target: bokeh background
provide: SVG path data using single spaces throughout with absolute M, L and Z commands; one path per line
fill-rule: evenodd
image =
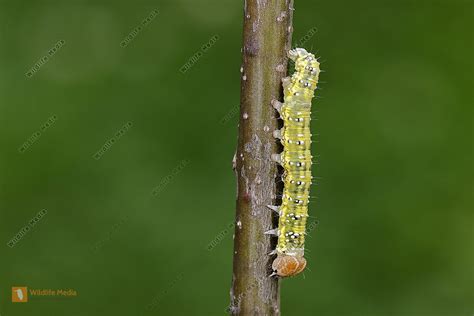
M 242 13 L 243 1 L 220 0 L 116 1 L 0 1 L 0 315 L 224 315 L 228 304 L 232 265 L 232 230 L 235 208 L 235 180 L 230 164 L 236 146 L 240 81 Z M 318 197 L 310 211 L 321 221 L 307 242 L 309 269 L 304 276 L 282 281 L 282 315 L 367 316 L 470 316 L 474 314 L 473 137 L 473 1 L 424 1 L 295 1 L 294 43 L 315 27 L 318 31 L 303 46 L 319 54 L 324 72 L 319 97 L 314 103 L 317 118 L 312 127 L 317 139 L 314 149 L 319 161 L 314 170 L 320 179 L 312 195 Z M 30 297 L 28 304 L 11 303 L 11 286 L 27 286 L 34 289 L 75 289 L 79 296 L 72 298 Z M 6 245 L 43 208 L 49 212 L 12 248 Z M 24 76 L 60 39 L 66 42 L 31 78 Z M 55 114 L 57 119 L 23 154 L 17 150 Z M 121 42 L 155 9 L 160 13 L 123 48 Z M 215 34 L 220 37 L 186 72 L 179 71 Z M 129 122 L 133 124 L 96 160 L 93 156 Z M 215 239 L 218 245 L 207 247 Z

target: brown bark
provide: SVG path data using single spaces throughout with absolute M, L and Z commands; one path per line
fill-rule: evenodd
M 277 196 L 281 194 L 281 175 L 275 163 L 270 160 L 272 154 L 281 152 L 281 148 L 271 133 L 279 128 L 278 115 L 271 103 L 272 100 L 282 100 L 282 90 L 281 79 L 286 76 L 287 66 L 287 53 L 291 45 L 293 0 L 245 0 L 242 58 L 243 62 L 241 72 L 241 94 L 239 136 L 235 160 L 235 170 L 237 178 L 238 188 L 234 248 L 233 271 L 230 311 L 232 315 L 280 315 L 279 296 L 279 280 L 270 276 L 273 256 L 268 255 L 275 247 L 276 239 L 263 234 L 274 227 L 275 215 L 265 206 L 279 203 Z

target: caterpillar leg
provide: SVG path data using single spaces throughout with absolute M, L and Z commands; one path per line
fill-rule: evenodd
M 271 104 L 272 104 L 273 107 L 277 110 L 280 115 L 281 113 L 281 109 L 283 105 L 283 103 L 282 103 L 277 100 L 272 100 Z
M 273 137 L 277 139 L 281 139 L 283 134 L 283 127 L 282 129 L 276 130 L 273 132 Z
M 271 159 L 275 162 L 279 163 L 280 164 L 282 163 L 281 154 L 272 154 L 271 157 Z
M 275 249 L 273 250 L 269 253 L 267 254 L 270 256 L 277 254 L 277 250 Z
M 284 90 L 286 90 L 286 89 L 291 83 L 291 77 L 286 77 L 282 78 L 282 85 Z

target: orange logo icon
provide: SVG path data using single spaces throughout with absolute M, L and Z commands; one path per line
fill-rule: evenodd
M 19 302 L 21 303 L 28 302 L 28 296 L 27 287 L 12 287 L 12 302 Z

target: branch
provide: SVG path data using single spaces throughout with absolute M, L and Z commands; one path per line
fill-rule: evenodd
M 271 159 L 271 155 L 281 152 L 281 148 L 271 133 L 279 128 L 276 110 L 272 106 L 272 100 L 282 100 L 281 79 L 286 76 L 287 64 L 287 53 L 291 46 L 293 0 L 245 0 L 244 21 L 241 78 L 241 97 L 238 147 L 236 152 L 235 165 L 238 187 L 234 248 L 233 271 L 230 311 L 232 315 L 280 315 L 278 279 L 268 277 L 271 273 L 271 263 L 275 257 L 268 255 L 275 247 L 276 240 L 263 233 L 273 228 L 276 218 L 272 218 L 273 214 L 266 206 L 279 204 L 277 196 L 281 194 L 281 185 L 277 185 L 277 181 L 281 183 L 281 175 L 277 166 Z

